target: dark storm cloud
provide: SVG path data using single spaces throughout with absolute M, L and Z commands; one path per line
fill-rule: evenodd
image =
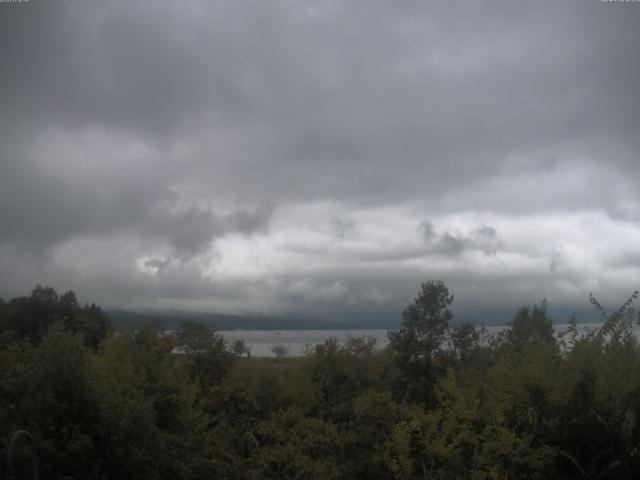
M 25 161 L 19 164 L 11 162 L 4 166 L 3 175 L 0 181 L 0 222 L 7 227 L 0 234 L 0 244 L 12 244 L 35 253 L 43 252 L 47 248 L 77 237 L 107 235 L 121 231 L 135 230 L 141 235 L 167 241 L 179 257 L 188 258 L 206 249 L 215 237 L 236 232 L 248 235 L 267 232 L 273 207 L 267 204 L 253 209 L 239 208 L 225 214 L 217 214 L 206 208 L 190 205 L 186 207 L 176 207 L 177 195 L 166 187 L 151 181 L 143 181 L 139 178 L 125 178 L 104 184 L 99 178 L 79 179 L 45 175 Z
M 192 205 L 186 208 L 173 212 L 158 209 L 149 217 L 144 220 L 146 233 L 153 237 L 166 238 L 179 258 L 187 259 L 199 253 L 206 252 L 215 237 L 230 233 L 239 233 L 247 235 L 267 232 L 272 211 L 271 206 L 263 206 L 253 211 L 242 209 L 235 210 L 228 214 L 218 215 L 207 209 Z
M 459 255 L 466 250 L 475 250 L 480 251 L 487 255 L 496 254 L 501 245 L 496 229 L 486 225 L 482 225 L 465 234 L 455 235 L 446 231 L 439 233 L 436 229 L 431 221 L 426 220 L 419 223 L 418 230 L 422 235 L 427 248 L 427 253 L 448 256 L 455 256 Z
M 584 261 L 586 237 L 595 230 L 578 221 L 571 223 L 582 232 L 555 240 L 532 229 L 552 228 L 535 215 L 576 215 L 581 211 L 605 212 L 610 234 L 640 221 L 639 177 L 640 65 L 636 60 L 640 34 L 640 6 L 629 2 L 421 2 L 191 1 L 32 1 L 19 4 L 0 4 L 0 241 L 2 252 L 50 253 L 72 244 L 122 237 L 123 262 L 103 283 L 113 289 L 125 276 L 134 295 L 190 298 L 190 286 L 203 297 L 243 283 L 239 278 L 202 278 L 202 271 L 250 271 L 248 257 L 264 271 L 286 265 L 268 289 L 274 297 L 346 302 L 372 282 L 333 267 L 332 274 L 305 272 L 308 278 L 287 278 L 299 266 L 285 258 L 297 246 L 296 259 L 306 266 L 337 258 L 364 276 L 361 262 L 450 262 L 434 272 L 464 285 L 462 269 L 475 253 L 504 270 L 496 279 L 537 278 L 532 259 L 540 258 L 546 275 L 571 275 L 571 265 Z M 52 278 L 84 280 L 65 263 L 50 265 Z M 26 282 L 41 281 L 23 260 L 7 260 Z M 383 283 L 397 276 L 415 281 L 403 266 L 378 272 Z M 405 206 L 408 226 L 396 225 L 384 209 Z M 244 238 L 214 254 L 211 243 L 235 234 Z M 263 235 L 263 262 L 252 251 L 251 236 Z M 530 236 L 508 227 L 531 215 Z M 405 243 L 387 238 L 390 228 L 404 228 Z M 313 205 L 331 201 L 337 206 L 326 216 Z M 355 212 L 377 208 L 380 214 L 354 218 Z M 466 212 L 485 212 L 490 217 L 456 218 Z M 416 219 L 427 217 L 433 220 L 415 231 Z M 100 277 L 91 277 L 93 291 L 100 291 Z M 193 258 L 213 264 L 198 270 Z M 78 253 L 78 261 L 93 262 L 87 253 Z M 157 273 L 149 278 L 135 268 Z
M 354 229 L 355 224 L 352 220 L 339 218 L 333 218 L 330 222 L 330 227 L 334 232 L 338 239 L 343 239 L 349 231 Z
M 507 155 L 556 144 L 578 144 L 595 136 L 602 137 L 616 157 L 606 161 L 621 162 L 629 156 L 625 149 L 637 147 L 638 104 L 637 85 L 639 70 L 635 57 L 638 9 L 591 2 L 543 2 L 517 7 L 507 2 L 418 4 L 396 7 L 381 2 L 355 3 L 223 2 L 181 5 L 165 2 L 63 2 L 37 2 L 3 12 L 2 44 L 5 72 L 2 88 L 14 116 L 72 126 L 94 123 L 118 129 L 132 129 L 159 141 L 180 140 L 196 129 L 242 132 L 240 139 L 264 151 L 260 154 L 244 150 L 232 158 L 217 158 L 216 145 L 205 145 L 196 153 L 215 186 L 230 191 L 241 185 L 273 195 L 353 197 L 402 199 L 420 194 L 438 195 L 457 183 L 499 172 Z
M 36 1 L 24 8 L 8 8 L 3 10 L 1 35 L 3 61 L 6 73 L 0 82 L 12 115 L 18 121 L 27 116 L 29 121 L 69 126 L 81 126 L 89 122 L 121 128 L 131 128 L 166 133 L 189 113 L 199 110 L 206 86 L 197 83 L 204 80 L 192 45 L 179 41 L 180 32 L 171 27 L 172 17 L 167 6 L 156 9 L 134 1 L 114 3 L 112 8 L 93 2 L 53 2 Z
M 48 176 L 31 168 L 27 160 L 20 162 L 10 161 L 3 165 L 0 181 L 0 222 L 5 226 L 0 234 L 0 243 L 9 243 L 37 251 L 81 235 L 105 234 L 117 228 L 123 228 L 143 220 L 148 213 L 151 206 L 164 200 L 168 193 L 162 189 L 148 186 L 133 179 L 101 186 L 98 182 L 85 183 L 77 179 Z

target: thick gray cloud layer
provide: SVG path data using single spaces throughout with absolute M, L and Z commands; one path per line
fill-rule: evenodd
M 388 308 L 395 313 L 413 294 L 420 280 L 445 278 L 465 306 L 533 302 L 544 296 L 568 306 L 583 299 L 590 289 L 613 301 L 639 286 L 640 200 L 636 186 L 640 176 L 640 63 L 638 59 L 640 3 L 590 1 L 532 2 L 235 1 L 33 1 L 0 4 L 0 265 L 6 273 L 0 281 L 0 296 L 22 293 L 37 282 L 46 282 L 112 306 L 191 308 L 224 311 L 307 312 L 339 316 Z

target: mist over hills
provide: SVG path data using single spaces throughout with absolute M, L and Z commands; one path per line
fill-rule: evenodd
M 177 311 L 142 311 L 138 312 L 121 310 L 112 310 L 106 312 L 110 318 L 114 327 L 119 328 L 131 327 L 135 328 L 147 323 L 157 323 L 162 329 L 177 329 L 183 321 L 187 319 L 195 320 L 219 330 L 302 330 L 352 328 L 390 328 L 385 324 L 377 324 L 373 322 L 366 324 L 342 322 L 318 319 L 306 319 L 302 323 L 299 317 L 275 316 L 262 315 L 242 316 L 227 315 L 212 313 Z
M 185 319 L 192 319 L 218 330 L 329 330 L 352 329 L 393 329 L 400 327 L 401 311 L 393 315 L 384 313 L 367 315 L 355 313 L 348 318 L 342 317 L 334 317 L 302 316 L 297 314 L 269 315 L 230 315 L 208 312 L 193 312 L 176 310 L 154 311 L 133 311 L 114 309 L 105 312 L 111 320 L 113 326 L 117 328 L 135 328 L 148 323 L 153 323 L 164 329 L 177 329 Z M 518 306 L 514 304 L 513 308 L 500 307 L 492 309 L 478 310 L 471 311 L 467 310 L 457 311 L 453 321 L 453 325 L 469 322 L 479 326 L 507 326 L 511 321 Z M 576 309 L 569 307 L 555 307 L 551 304 L 549 311 L 555 325 L 566 323 L 573 313 L 579 323 L 589 323 L 601 321 L 594 309 L 587 306 Z

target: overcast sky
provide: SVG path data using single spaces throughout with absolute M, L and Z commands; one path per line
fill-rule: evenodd
M 640 283 L 640 2 L 562 1 L 423 1 L 331 0 L 33 1 L 0 5 L 0 297 L 27 294 L 36 283 L 74 290 L 80 298 L 112 308 L 183 309 L 228 313 L 304 314 L 335 318 L 382 313 L 394 316 L 414 297 L 422 280 L 444 279 L 462 309 L 478 309 L 538 302 L 545 297 L 554 305 L 585 306 L 590 291 L 606 302 L 622 302 Z

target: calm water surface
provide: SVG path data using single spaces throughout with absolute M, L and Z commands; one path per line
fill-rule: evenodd
M 388 345 L 387 329 L 354 329 L 350 330 L 284 330 L 280 331 L 252 330 L 219 331 L 229 343 L 238 340 L 244 340 L 246 345 L 251 348 L 250 352 L 252 356 L 263 357 L 273 357 L 272 347 L 278 345 L 286 347 L 288 351 L 288 356 L 302 356 L 307 346 L 312 347 L 322 343 L 333 335 L 342 344 L 350 337 L 359 337 L 366 336 L 376 338 L 376 347 L 381 349 Z M 592 329 L 602 325 L 598 323 L 583 323 L 578 325 L 579 331 L 584 331 L 586 327 Z M 508 327 L 503 326 L 485 327 L 489 333 L 496 334 Z M 558 324 L 553 326 L 556 332 L 567 329 L 568 324 Z M 634 331 L 640 338 L 640 326 L 634 325 Z

